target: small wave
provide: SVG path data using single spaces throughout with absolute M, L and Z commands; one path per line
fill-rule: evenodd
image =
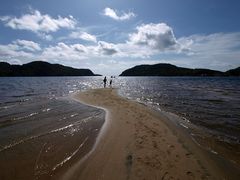
M 18 99 L 16 100 L 11 100 L 13 101 L 10 100 L 9 102 L 9 100 L 2 103 L 0 104 L 14 104 L 23 102 L 23 100 L 19 99 L 21 100 Z
M 4 106 L 0 107 L 0 111 L 2 109 L 7 109 L 17 106 L 15 105 L 6 105 L 8 106 Z
M 0 122 L 0 127 L 3 127 L 12 125 L 25 122 L 31 120 L 26 118 L 28 118 L 34 116 L 38 114 L 39 113 L 35 112 L 30 114 L 29 114 L 25 116 L 19 117 L 14 117 L 13 119 L 5 120 Z M 1 118 L 4 117 L 3 115 Z
M 43 109 L 42 112 L 47 112 L 51 110 L 51 108 L 45 108 L 47 109 Z
M 182 123 L 180 123 L 181 126 L 187 129 L 190 128 Z
M 56 133 L 57 132 L 62 131 L 69 128 L 74 126 L 74 124 L 69 124 L 71 125 L 68 125 L 64 127 L 53 130 L 48 133 L 48 134 L 52 133 Z
M 217 104 L 222 103 L 226 102 L 225 101 L 221 99 L 196 99 L 196 100 L 204 102 L 208 102 Z
M 26 142 L 30 140 L 31 140 L 44 136 L 48 135 L 52 133 L 56 133 L 60 131 L 62 131 L 68 128 L 73 126 L 72 124 L 67 126 L 66 126 L 62 128 L 56 129 L 49 132 L 44 133 L 37 135 L 26 138 L 23 139 L 18 141 L 5 146 L 4 147 L 0 149 L 0 152 L 4 151 L 8 149 L 13 148 L 13 147 Z
M 4 151 L 13 147 L 20 144 L 30 140 L 33 139 L 34 139 L 41 136 L 42 135 L 35 135 L 37 136 L 32 136 L 28 138 L 23 139 L 18 141 L 5 146 L 4 147 L 0 149 L 0 152 Z
M 77 113 L 70 115 L 70 117 L 74 117 L 78 115 L 78 113 Z
M 58 168 L 62 166 L 67 162 L 74 156 L 75 156 L 80 149 L 82 146 L 83 148 L 84 143 L 85 144 L 89 137 L 86 137 L 84 140 L 74 152 L 69 156 L 55 166 L 53 167 L 52 171 L 54 171 Z
M 28 115 L 20 117 L 14 118 L 14 120 L 19 120 L 27 118 L 34 116 L 38 114 L 38 112 L 33 112 L 35 113 L 32 113 Z
M 211 149 L 210 152 L 212 152 L 214 154 L 219 154 L 217 152 Z
M 195 136 L 192 132 L 191 134 L 191 138 L 195 144 L 196 143 L 199 147 L 202 147 L 200 143 L 198 143 L 198 141 L 193 137 Z
M 24 97 L 36 96 L 40 94 L 35 94 L 29 93 L 29 94 L 15 95 L 10 96 L 15 98 Z
M 30 140 L 31 140 L 44 136 L 54 133 L 57 133 L 65 130 L 72 127 L 80 124 L 84 122 L 85 123 L 89 120 L 99 115 L 100 114 L 95 114 L 94 116 L 88 117 L 80 120 L 72 124 L 70 124 L 66 126 L 52 130 L 48 132 L 43 133 L 33 136 L 26 138 L 23 139 L 16 142 L 14 142 L 1 148 L 0 147 L 0 152 L 4 151 L 8 149 L 13 148 L 13 147 L 26 142 Z

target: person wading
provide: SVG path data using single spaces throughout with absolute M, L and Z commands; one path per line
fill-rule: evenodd
M 110 86 L 112 89 L 112 79 L 110 79 Z
M 106 75 L 103 80 L 104 86 L 105 89 L 107 81 Z

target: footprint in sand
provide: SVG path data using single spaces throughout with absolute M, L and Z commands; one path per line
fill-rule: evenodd
M 179 162 L 180 158 L 180 157 L 177 153 L 175 156 L 175 162 Z
M 165 172 L 161 179 L 162 180 L 168 180 L 175 179 L 171 176 L 170 176 L 168 172 Z
M 186 175 L 192 178 L 190 179 L 195 179 L 195 178 L 194 174 L 190 171 L 189 171 L 185 173 L 188 174 Z
M 191 153 L 186 153 L 185 156 L 187 157 L 189 157 L 193 154 Z
M 168 145 L 167 153 L 170 155 L 173 151 L 174 151 L 175 147 L 174 145 Z
M 142 144 L 143 143 L 143 139 L 141 138 L 139 138 L 135 141 L 139 144 Z
M 153 145 L 154 148 L 157 149 L 158 149 L 158 145 L 156 141 L 152 141 Z
M 126 159 L 126 163 L 127 167 L 131 167 L 131 166 L 133 162 L 133 157 L 130 153 L 130 155 L 128 155 Z

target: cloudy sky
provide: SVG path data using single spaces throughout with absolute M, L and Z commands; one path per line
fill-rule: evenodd
M 194 68 L 209 68 L 223 71 L 240 66 L 240 0 L 234 0 L 155 0 L 41 0 L 9 0 L 7 1 L 1 1 L 0 12 L 0 61 L 8 62 L 12 64 L 22 64 L 38 60 L 61 64 L 78 68 L 89 68 L 95 72 L 105 75 L 119 75 L 123 70 L 139 64 L 170 63 L 175 65 Z

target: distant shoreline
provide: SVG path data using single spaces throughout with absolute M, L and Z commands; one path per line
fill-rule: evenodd
M 187 76 L 206 77 L 213 77 L 232 76 L 240 76 L 240 67 L 233 69 L 231 69 L 225 72 L 215 70 L 199 68 L 194 69 L 188 68 L 180 67 L 170 64 L 158 63 L 160 64 L 148 65 L 139 65 L 126 70 L 122 72 L 119 76 L 182 76 Z
M 4 62 L 0 62 L 0 77 L 16 77 L 20 76 L 27 77 L 33 77 L 38 76 L 36 77 L 55 76 L 99 76 L 98 74 L 94 74 L 90 69 L 78 69 L 61 65 L 59 64 L 51 64 L 47 62 L 41 61 L 35 61 L 33 62 L 21 65 L 11 65 L 8 63 Z
M 101 76 L 103 75 L 93 73 L 90 69 L 78 69 L 71 67 L 65 66 L 58 64 L 51 64 L 47 62 L 41 61 L 34 61 L 29 63 L 21 65 L 11 65 L 6 62 L 0 62 L 0 77 L 47 77 L 78 76 Z M 223 72 L 222 71 L 207 69 L 200 68 L 192 69 L 188 68 L 180 67 L 170 64 L 158 63 L 160 64 L 148 65 L 138 65 L 134 67 L 125 70 L 118 76 L 153 76 L 186 77 L 225 77 L 240 76 L 240 67 Z

